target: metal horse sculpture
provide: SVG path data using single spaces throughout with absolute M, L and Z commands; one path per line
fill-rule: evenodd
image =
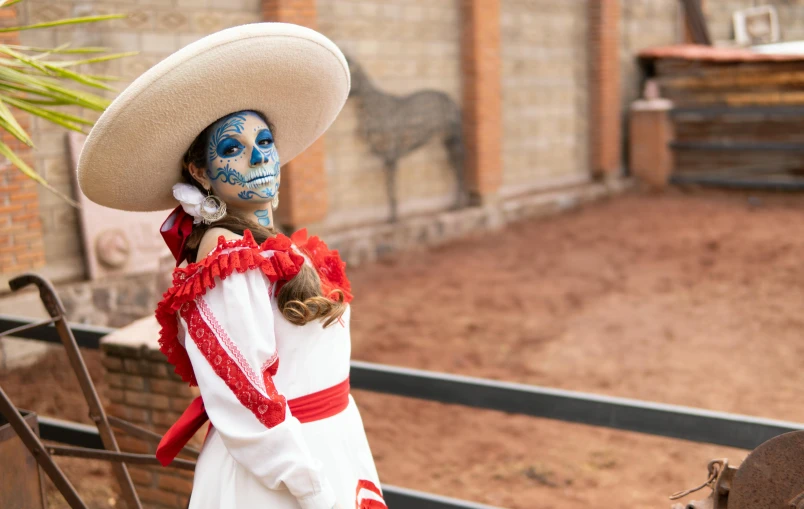
M 398 162 L 401 158 L 419 148 L 435 137 L 440 138 L 444 144 L 457 181 L 457 192 L 455 208 L 463 207 L 465 200 L 463 168 L 464 151 L 461 126 L 461 111 L 457 104 L 444 92 L 432 90 L 421 90 L 405 96 L 397 96 L 386 93 L 377 88 L 359 64 L 352 58 L 347 57 L 352 77 L 350 96 L 358 100 L 358 118 L 361 134 L 374 154 L 382 159 L 386 173 L 388 194 L 390 205 L 390 222 L 397 220 L 397 195 L 396 182 Z

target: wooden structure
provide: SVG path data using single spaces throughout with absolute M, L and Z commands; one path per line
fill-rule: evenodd
M 645 50 L 638 55 L 646 78 L 657 84 L 660 97 L 672 101 L 673 107 L 667 111 L 674 136 L 668 148 L 673 152 L 673 178 L 704 183 L 707 179 L 735 185 L 743 184 L 747 187 L 804 188 L 804 55 L 778 55 L 762 54 L 743 49 L 716 48 L 702 45 L 679 45 Z

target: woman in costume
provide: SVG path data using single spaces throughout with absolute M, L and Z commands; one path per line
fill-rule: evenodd
M 196 468 L 190 508 L 285 509 L 386 508 L 360 416 L 349 393 L 350 321 L 350 287 L 337 251 L 330 251 L 322 241 L 301 231 L 288 238 L 273 230 L 273 212 L 279 197 L 280 166 L 298 155 L 327 129 L 346 102 L 350 84 L 348 66 L 341 52 L 330 40 L 312 30 L 289 24 L 261 23 L 227 29 L 196 42 L 171 55 L 134 81 L 100 117 L 85 143 L 77 168 L 83 193 L 101 205 L 133 211 L 173 209 L 161 231 L 177 261 L 173 282 L 155 311 L 161 327 L 160 346 L 183 380 L 199 387 L 201 394 L 164 436 L 156 455 L 167 465 L 208 418 L 211 423 Z

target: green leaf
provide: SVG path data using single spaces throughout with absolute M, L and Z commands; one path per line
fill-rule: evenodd
M 37 88 L 13 85 L 0 81 L 0 94 L 2 90 L 11 91 L 15 91 L 38 95 L 44 97 L 49 98 L 54 101 L 59 101 L 63 103 L 63 105 L 85 107 L 97 111 L 103 111 L 104 106 L 82 101 L 73 97 L 68 98 L 64 94 L 42 88 Z
M 49 74 L 47 68 L 43 65 L 32 58 L 28 57 L 9 48 L 8 46 L 0 44 L 0 52 L 8 55 L 18 60 L 23 63 L 35 68 L 40 71 L 46 74 Z
M 0 123 L 2 127 L 20 141 L 31 147 L 34 146 L 33 142 L 27 133 L 18 123 L 13 114 L 4 103 L 0 102 Z
M 7 96 L 18 100 L 22 100 L 31 104 L 43 106 L 74 106 L 70 103 L 62 100 L 33 99 L 28 97 L 22 96 Z
M 115 92 L 115 89 L 99 81 L 90 78 L 83 74 L 64 68 L 62 68 L 48 63 L 43 65 L 49 70 L 53 72 L 56 75 L 63 78 L 67 78 L 80 83 L 93 87 Z
M 100 53 L 108 51 L 108 48 L 102 47 L 87 47 L 67 49 L 49 48 L 15 45 L 8 45 L 8 47 L 18 51 L 43 52 L 57 54 L 81 54 Z M 63 46 L 67 46 L 70 44 L 66 44 Z
M 88 59 L 69 61 L 63 61 L 51 62 L 52 65 L 61 66 L 69 66 L 78 65 L 89 64 L 113 60 L 125 57 L 130 56 L 138 55 L 140 53 L 135 51 L 133 52 L 126 52 L 106 55 L 98 57 Z
M 109 105 L 111 101 L 93 94 L 60 86 L 53 80 L 46 78 L 28 75 L 7 67 L 0 66 L 0 88 L 9 88 L 22 92 L 32 93 L 51 98 L 67 100 L 74 105 L 88 108 L 97 111 L 102 111 Z
M 2 0 L 4 1 L 0 2 L 0 7 L 9 7 L 18 3 L 22 1 L 23 0 Z
M 113 15 L 107 15 L 80 17 L 53 21 L 22 26 L 4 28 L 0 28 L 0 33 L 14 32 L 18 31 L 45 28 L 67 25 L 89 23 L 123 18 L 127 16 L 123 14 L 117 14 Z
M 19 109 L 40 117 L 73 131 L 84 133 L 82 127 L 69 118 L 74 116 L 59 112 L 38 107 L 34 105 L 21 101 L 16 100 L 10 97 L 4 97 L 0 96 L 0 100 Z
M 67 202 L 74 207 L 80 209 L 80 205 L 74 200 L 59 191 L 46 182 L 46 180 L 37 173 L 29 166 L 9 147 L 0 140 L 0 155 L 5 157 L 15 166 L 27 176 L 35 181 Z
M 25 99 L 21 99 L 8 96 L 4 96 L 0 95 L 0 101 L 5 102 L 15 107 L 22 109 L 26 107 L 46 113 L 60 118 L 67 121 L 90 126 L 94 124 L 94 122 L 65 112 L 40 108 L 29 101 Z

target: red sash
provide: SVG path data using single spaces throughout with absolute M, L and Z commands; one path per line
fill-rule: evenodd
M 349 395 L 350 385 L 348 377 L 344 382 L 330 388 L 311 394 L 287 401 L 291 414 L 302 423 L 308 423 L 334 416 L 346 409 L 349 403 Z M 156 456 L 163 466 L 169 465 L 181 450 L 204 424 L 208 418 L 201 395 L 193 400 L 181 416 L 170 428 L 165 434 L 157 447 Z

